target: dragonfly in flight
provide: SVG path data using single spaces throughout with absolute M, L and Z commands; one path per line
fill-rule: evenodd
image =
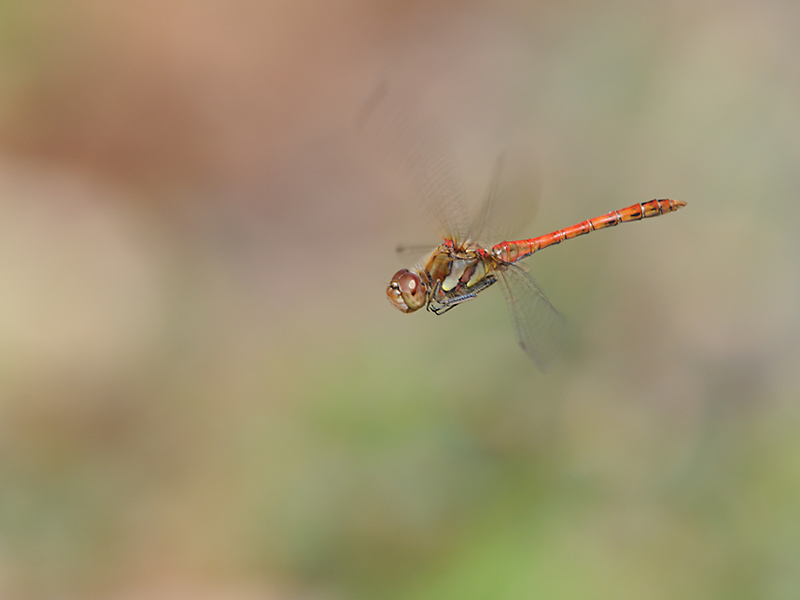
M 440 316 L 498 283 L 503 291 L 521 347 L 540 368 L 546 369 L 560 352 L 566 321 L 519 262 L 542 249 L 597 230 L 676 211 L 686 204 L 680 200 L 656 199 L 632 205 L 538 237 L 523 239 L 512 236 L 530 220 L 534 202 L 526 197 L 530 192 L 505 193 L 501 184 L 504 160 L 498 161 L 490 191 L 476 221 L 470 223 L 460 179 L 432 129 L 409 121 L 405 110 L 388 111 L 393 118 L 375 119 L 373 114 L 385 99 L 386 87 L 381 86 L 364 109 L 361 121 L 384 121 L 386 127 L 374 136 L 384 150 L 388 144 L 412 181 L 422 205 L 437 227 L 442 241 L 429 255 L 415 266 L 397 270 L 385 291 L 392 305 L 406 314 L 424 308 Z M 517 171 L 525 181 L 533 170 L 523 165 Z
M 503 290 L 521 346 L 540 368 L 547 368 L 558 352 L 564 329 L 564 319 L 552 305 L 532 277 L 516 263 L 543 249 L 569 239 L 618 224 L 657 216 L 675 211 L 686 205 L 682 200 L 656 199 L 637 204 L 534 238 L 500 242 L 488 248 L 466 236 L 447 233 L 441 244 L 420 264 L 410 269 L 402 269 L 396 272 L 386 290 L 389 301 L 402 312 L 412 312 L 424 307 L 435 314 L 440 315 L 466 301 L 474 299 L 478 294 L 498 282 Z

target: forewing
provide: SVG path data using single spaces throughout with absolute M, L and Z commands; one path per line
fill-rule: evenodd
M 389 94 L 385 83 L 375 91 L 365 105 L 359 119 L 359 127 L 367 137 L 369 145 L 379 156 L 383 156 L 399 168 L 401 172 L 410 182 L 418 196 L 421 207 L 443 238 L 460 242 L 469 238 L 469 223 L 462 180 L 452 157 L 443 141 L 443 136 L 433 124 L 419 115 L 413 114 L 409 107 Z
M 540 192 L 540 176 L 532 148 L 525 146 L 519 146 L 501 154 L 496 161 L 487 197 L 472 224 L 472 230 L 477 240 L 488 247 L 502 241 L 510 241 L 516 239 L 525 226 L 534 218 L 537 209 Z
M 518 337 L 519 342 L 523 349 L 542 371 L 549 368 L 562 351 L 566 330 L 566 324 L 562 315 L 555 309 L 531 276 L 518 266 L 512 264 L 500 273 L 500 281 Z
M 396 248 L 396 252 L 403 265 L 424 265 L 426 259 L 439 244 L 434 243 L 427 243 L 429 244 L 399 245 Z

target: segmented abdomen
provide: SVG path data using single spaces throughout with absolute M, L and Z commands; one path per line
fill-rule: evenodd
M 635 221 L 675 211 L 686 204 L 680 200 L 655 199 L 648 202 L 636 204 L 623 209 L 612 211 L 603 215 L 551 233 L 530 239 L 514 241 L 505 241 L 493 246 L 492 251 L 495 257 L 505 262 L 514 262 L 525 258 L 537 251 L 565 240 L 580 236 L 595 230 L 613 226 L 623 222 Z

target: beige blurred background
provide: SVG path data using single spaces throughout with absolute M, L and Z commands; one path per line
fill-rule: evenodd
M 800 6 L 789 0 L 368 2 L 364 1 L 30 2 L 0 2 L 0 597 L 18 599 L 630 599 L 793 598 L 800 594 L 800 344 Z M 437 125 L 460 164 L 471 201 L 482 200 L 498 152 L 523 140 L 534 148 L 541 186 L 532 236 L 656 196 L 684 199 L 689 205 L 678 213 L 571 241 L 528 260 L 532 272 L 570 323 L 570 348 L 552 371 L 540 374 L 518 348 L 498 289 L 438 319 L 430 314 L 401 315 L 384 300 L 385 283 L 402 264 L 394 245 L 436 240 L 407 190 L 357 133 L 356 117 L 373 89 L 383 81 Z

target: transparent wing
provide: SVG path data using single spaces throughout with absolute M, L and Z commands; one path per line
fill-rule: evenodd
M 562 352 L 566 329 L 566 324 L 562 315 L 555 309 L 531 276 L 518 266 L 510 264 L 506 270 L 500 271 L 500 283 L 510 311 L 520 345 L 541 370 L 546 370 Z
M 518 234 L 533 220 L 539 204 L 541 181 L 534 152 L 528 146 L 519 146 L 500 155 L 496 161 L 487 198 L 472 224 L 472 229 L 476 240 L 488 247 L 502 241 L 510 241 L 518 238 Z
M 437 243 L 427 243 L 429 244 L 399 245 L 395 249 L 400 261 L 404 265 L 424 265 L 426 259 L 438 245 Z
M 459 242 L 469 238 L 469 223 L 462 180 L 453 160 L 442 141 L 443 137 L 430 122 L 414 114 L 395 97 L 390 98 L 387 87 L 384 83 L 371 96 L 362 110 L 359 119 L 359 126 L 378 155 L 383 155 L 400 168 L 404 176 L 409 180 L 418 196 L 423 210 L 436 227 L 441 237 Z

